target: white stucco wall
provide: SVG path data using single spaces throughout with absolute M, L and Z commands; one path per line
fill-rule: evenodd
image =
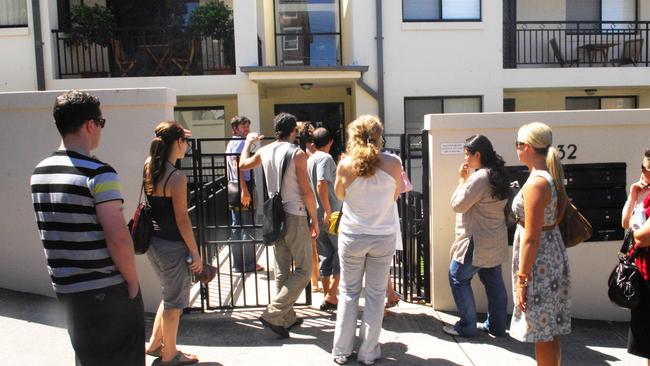
M 59 147 L 60 137 L 53 122 L 52 109 L 55 98 L 61 91 L 40 92 L 0 93 L 0 120 L 3 132 L 0 136 L 0 152 L 5 158 L 0 166 L 0 200 L 4 208 L 0 223 L 0 287 L 27 292 L 54 296 L 44 257 L 42 244 L 38 236 L 31 199 L 29 180 L 35 165 Z M 120 176 L 125 200 L 124 214 L 127 219 L 132 215 L 137 203 L 141 181 L 142 164 L 148 153 L 149 144 L 155 127 L 159 121 L 172 119 L 176 96 L 172 89 L 93 90 L 89 91 L 100 98 L 103 115 L 108 121 L 103 130 L 99 149 L 94 152 L 97 157 L 113 166 Z M 137 256 L 136 265 L 147 311 L 155 311 L 161 296 L 159 283 L 145 256 Z
M 638 165 L 647 146 L 647 137 L 650 133 L 650 110 L 581 111 L 466 114 L 430 115 L 425 117 L 425 123 L 429 131 L 431 191 L 430 213 L 431 234 L 430 238 L 433 305 L 436 309 L 455 310 L 447 276 L 450 260 L 449 252 L 454 236 L 455 215 L 450 206 L 450 198 L 458 182 L 458 168 L 463 160 L 463 154 L 441 155 L 441 143 L 462 142 L 471 135 L 479 133 L 486 135 L 491 140 L 496 151 L 504 157 L 507 165 L 521 165 L 516 156 L 514 145 L 518 128 L 525 123 L 536 121 L 545 122 L 553 128 L 555 145 L 572 143 L 578 145 L 577 160 L 571 160 L 570 164 L 613 162 L 627 162 L 627 186 L 638 179 Z M 617 253 L 621 243 L 617 241 L 602 242 L 586 242 L 568 250 L 570 260 L 572 287 L 573 316 L 579 318 L 626 321 L 630 318 L 628 311 L 612 305 L 608 299 L 606 281 L 617 260 Z M 485 292 L 477 278 L 474 282 L 474 291 L 479 311 L 486 311 Z M 509 292 L 509 311 L 512 311 L 511 278 L 511 260 L 502 264 L 505 282 Z
M 27 1 L 27 11 L 28 27 L 6 28 L 0 28 L 0 48 L 3 54 L 0 71 L 0 92 L 18 91 L 25 90 L 35 90 L 37 87 L 35 62 L 33 24 L 31 2 Z

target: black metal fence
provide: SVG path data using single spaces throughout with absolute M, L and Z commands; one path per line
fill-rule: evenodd
M 160 28 L 117 28 L 112 31 L 112 37 L 101 44 L 94 43 L 90 40 L 74 36 L 67 30 L 52 30 L 57 64 L 58 78 L 103 77 L 130 77 L 153 76 L 235 74 L 235 61 L 234 42 L 194 33 L 187 29 L 180 29 L 172 31 Z M 234 39 L 231 35 L 230 40 Z
M 504 68 L 531 67 L 544 67 L 555 66 L 560 67 L 629 66 L 648 66 L 650 61 L 648 45 L 650 28 L 650 22 L 644 21 L 627 22 L 619 21 L 602 21 L 598 22 L 582 21 L 571 22 L 561 21 L 519 21 L 517 22 L 504 22 Z
M 406 301 L 431 303 L 430 283 L 431 285 L 430 269 L 429 221 L 428 160 L 429 154 L 427 132 L 423 130 L 423 134 L 385 134 L 386 144 L 386 149 L 400 157 L 405 171 L 414 186 L 413 191 L 402 194 L 398 201 L 403 249 L 397 251 L 393 260 L 393 270 L 391 274 L 396 290 L 401 293 Z
M 277 290 L 272 287 L 273 273 L 270 269 L 272 261 L 269 251 L 273 249 L 263 244 L 261 237 L 261 223 L 253 210 L 250 223 L 242 223 L 242 211 L 234 210 L 239 217 L 240 224 L 233 225 L 227 194 L 228 177 L 227 170 L 227 158 L 240 155 L 226 152 L 225 146 L 233 139 L 226 138 L 190 139 L 191 153 L 181 162 L 181 169 L 186 173 L 188 180 L 189 212 L 204 262 L 214 265 L 217 269 L 216 278 L 207 285 L 200 284 L 200 301 L 195 301 L 191 310 L 206 310 L 262 307 L 269 304 Z M 235 270 L 233 263 L 236 255 L 240 255 L 243 263 L 243 255 L 248 251 L 244 246 L 254 249 L 256 262 L 266 268 L 262 271 L 255 271 L 244 273 Z M 256 181 L 261 187 L 261 192 L 267 192 L 263 182 L 261 169 L 255 169 L 253 173 Z M 308 286 L 302 298 L 296 305 L 311 305 L 311 292 Z M 263 196 L 256 199 L 259 206 L 265 197 Z

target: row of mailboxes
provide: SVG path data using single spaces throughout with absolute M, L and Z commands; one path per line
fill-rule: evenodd
M 621 213 L 627 197 L 626 188 L 626 163 L 594 163 L 590 164 L 564 164 L 565 182 L 567 193 L 571 201 L 587 219 L 595 230 L 589 241 L 598 241 L 621 240 L 625 234 L 621 226 Z M 521 188 L 525 182 L 529 174 L 527 167 L 523 166 L 507 167 L 512 180 L 517 180 Z M 509 235 L 513 235 L 514 228 L 512 228 Z

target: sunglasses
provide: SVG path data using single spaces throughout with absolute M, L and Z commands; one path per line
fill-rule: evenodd
M 104 128 L 106 123 L 106 119 L 104 118 L 92 118 L 93 122 L 98 126 L 103 129 Z
M 515 144 L 516 149 L 520 149 L 524 147 L 525 143 L 524 142 L 516 141 Z

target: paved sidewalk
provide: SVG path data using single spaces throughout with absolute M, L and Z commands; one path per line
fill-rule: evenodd
M 196 354 L 202 359 L 199 365 L 210 366 L 229 365 L 335 365 L 330 355 L 335 318 L 333 314 L 322 312 L 312 308 L 302 307 L 299 312 L 305 319 L 304 325 L 292 332 L 289 340 L 278 340 L 272 332 L 263 328 L 257 319 L 261 310 L 184 315 L 178 335 L 181 350 Z M 386 317 L 381 338 L 383 358 L 377 365 L 533 365 L 533 347 L 508 338 L 495 338 L 483 333 L 472 339 L 454 338 L 443 333 L 441 329 L 444 321 L 451 323 L 457 319 L 454 315 L 435 311 L 430 307 L 402 303 Z M 56 300 L 50 298 L 0 289 L 0 357 L 5 365 L 74 365 L 74 357 L 64 325 L 62 312 L 58 309 Z M 573 334 L 562 339 L 563 365 L 645 365 L 645 360 L 626 354 L 627 323 L 573 320 Z M 151 331 L 152 315 L 147 315 L 147 332 Z M 153 358 L 147 356 L 147 365 L 157 364 Z

